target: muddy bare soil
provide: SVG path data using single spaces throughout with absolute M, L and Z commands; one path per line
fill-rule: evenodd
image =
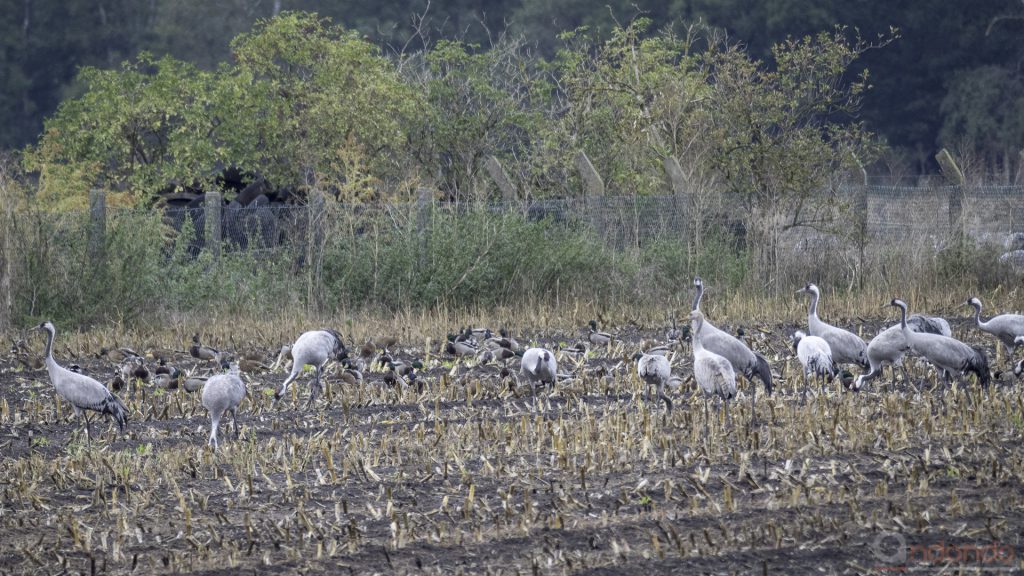
M 645 342 L 661 341 L 664 329 L 627 328 L 609 350 L 592 350 L 577 362 L 560 354 L 560 372 L 572 375 L 535 401 L 496 365 L 483 366 L 401 343 L 391 350 L 401 359 L 423 359 L 422 390 L 389 381 L 383 368 L 367 367 L 362 385 L 345 384 L 332 363 L 322 399 L 307 411 L 308 373 L 280 406 L 271 408 L 271 392 L 287 375 L 283 367 L 247 371 L 248 396 L 240 411 L 238 439 L 222 424 L 220 451 L 208 449 L 209 421 L 197 394 L 136 383 L 118 393 L 132 411 L 127 433 L 119 436 L 109 420 L 94 418 L 91 448 L 69 406 L 57 401 L 45 372 L 12 356 L 0 357 L 0 574 L 111 573 L 313 573 L 618 574 L 689 573 L 860 574 L 909 569 L 976 573 L 977 567 L 1022 570 L 1024 519 L 1024 399 L 1005 359 L 997 366 L 993 343 L 958 325 L 955 333 L 986 349 L 998 377 L 986 392 L 967 379 L 949 391 L 935 385 L 933 372 L 913 358 L 907 361 L 915 388 L 886 374 L 870 389 L 854 395 L 837 383 L 801 402 L 802 376 L 785 340 L 795 326 L 747 327 L 746 337 L 772 364 L 777 390 L 770 398 L 758 385 L 753 423 L 747 381 L 725 415 L 712 404 L 706 436 L 704 398 L 694 393 L 688 344 L 679 348 L 673 368 L 685 381 L 672 395 L 674 411 L 648 399 L 629 358 Z M 58 362 L 75 362 L 103 383 L 113 377 L 118 365 L 82 349 L 75 360 L 58 344 Z M 167 362 L 198 375 L 213 369 L 184 353 L 169 353 Z M 993 545 L 1003 554 L 984 563 L 951 553 Z M 276 342 L 266 342 L 265 365 L 274 363 Z M 571 344 L 574 333 L 547 344 Z

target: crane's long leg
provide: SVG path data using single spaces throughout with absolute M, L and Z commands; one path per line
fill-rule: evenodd
M 315 376 L 311 386 L 311 394 L 307 405 L 307 409 L 313 406 L 322 389 L 321 381 L 322 365 L 316 367 Z
M 807 390 L 809 385 L 808 382 L 807 374 L 806 370 L 803 370 L 803 384 L 801 405 L 806 405 L 806 400 Z
M 704 413 L 705 417 L 704 422 L 704 436 L 706 440 L 709 436 L 709 421 L 708 398 L 705 393 L 704 400 Z
M 748 377 L 747 380 L 751 385 L 751 425 L 752 427 L 757 425 L 757 421 L 755 409 L 756 393 L 756 385 L 752 379 Z
M 91 438 L 90 423 L 88 415 L 88 411 L 82 409 L 81 414 L 84 424 L 85 430 L 87 434 L 87 445 L 91 448 Z
M 217 434 L 219 425 L 220 415 L 218 414 L 211 414 L 211 433 L 209 441 L 209 445 L 215 450 L 219 449 L 218 448 L 218 441 Z
M 232 422 L 234 429 L 235 434 L 235 438 L 238 439 L 240 434 L 239 433 L 239 429 L 237 421 L 237 408 L 232 409 Z

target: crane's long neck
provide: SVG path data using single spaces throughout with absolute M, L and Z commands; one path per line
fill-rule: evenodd
M 975 303 L 971 303 L 972 307 L 974 307 L 975 311 L 974 317 L 977 327 L 982 328 L 986 327 L 988 323 L 981 320 L 980 316 L 982 309 L 982 305 Z
M 692 332 L 691 334 L 692 346 L 694 353 L 703 352 L 704 348 L 702 342 L 702 336 L 703 320 L 694 320 L 692 324 Z
M 693 311 L 698 311 L 699 309 L 700 302 L 702 298 L 703 292 L 703 284 L 696 284 L 696 292 L 695 297 L 693 301 L 692 308 Z
M 913 346 L 913 343 L 916 339 L 916 332 L 910 329 L 907 323 L 907 309 L 905 305 L 903 306 L 899 306 L 901 313 L 901 329 L 907 344 Z
M 53 343 L 55 336 L 55 331 L 47 329 L 47 339 L 45 349 L 45 356 L 44 360 L 48 370 L 52 370 L 58 366 L 52 354 Z
M 819 292 L 811 292 L 811 300 L 809 305 L 809 309 L 808 316 L 817 319 L 818 317 L 817 309 L 819 298 Z

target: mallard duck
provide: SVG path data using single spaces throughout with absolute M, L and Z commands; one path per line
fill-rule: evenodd
M 214 361 L 219 362 L 221 355 L 220 351 L 212 347 L 201 344 L 199 333 L 195 333 L 192 337 L 192 343 L 189 349 L 190 355 L 197 359 L 207 361 Z
M 590 328 L 589 335 L 589 341 L 596 346 L 608 346 L 613 339 L 612 335 L 606 332 L 601 332 L 597 330 L 597 324 L 595 320 L 590 320 L 589 323 Z

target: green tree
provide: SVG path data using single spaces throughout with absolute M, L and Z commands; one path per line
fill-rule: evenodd
M 30 149 L 26 155 L 27 167 L 40 173 L 40 197 L 57 204 L 83 204 L 89 188 L 101 183 L 112 188 L 147 193 L 173 182 L 189 183 L 211 179 L 218 163 L 229 163 L 232 152 L 218 145 L 217 133 L 222 121 L 215 94 L 219 87 L 217 75 L 199 71 L 192 66 L 169 57 L 156 60 L 144 53 L 138 60 L 124 64 L 120 70 L 107 71 L 89 67 L 82 70 L 78 79 L 86 89 L 81 97 L 66 100 L 46 125 L 38 146 Z
M 729 191 L 738 197 L 745 215 L 748 247 L 756 252 L 760 275 L 765 285 L 776 285 L 783 232 L 798 227 L 828 228 L 849 200 L 839 194 L 844 172 L 871 161 L 878 151 L 871 134 L 856 115 L 869 85 L 867 71 L 848 81 L 847 74 L 853 62 L 870 49 L 890 42 L 889 38 L 872 45 L 858 38 L 848 42 L 845 29 L 839 28 L 835 32 L 786 41 L 773 47 L 774 68 L 735 48 L 711 55 L 713 96 L 709 103 L 719 135 L 714 141 L 720 148 L 711 156 Z
M 252 32 L 240 35 L 231 43 L 237 64 L 231 69 L 238 105 L 232 118 L 237 164 L 262 171 L 272 182 L 302 184 L 349 191 L 357 179 L 362 182 L 352 194 L 371 194 L 374 180 L 397 176 L 396 148 L 405 141 L 407 128 L 423 111 L 422 97 L 404 82 L 392 62 L 382 56 L 377 47 L 361 38 L 356 32 L 343 29 L 312 13 L 283 13 L 274 19 L 260 21 Z
M 429 105 L 408 147 L 410 156 L 416 159 L 422 172 L 432 175 L 438 168 L 437 185 L 452 199 L 478 199 L 489 187 L 479 173 L 484 160 L 492 154 L 505 161 L 506 166 L 516 172 L 529 161 L 538 134 L 544 127 L 551 86 L 522 38 L 503 37 L 487 50 L 459 42 L 441 41 L 432 49 L 421 53 L 422 60 L 410 65 L 412 82 L 422 87 Z
M 41 142 L 26 155 L 26 166 L 41 173 L 41 196 L 57 202 L 83 203 L 87 190 L 98 183 L 143 197 L 171 183 L 208 185 L 222 166 L 231 165 L 260 172 L 279 186 L 305 184 L 357 195 L 372 193 L 376 181 L 390 177 L 396 162 L 391 150 L 405 141 L 406 126 L 421 107 L 421 100 L 372 44 L 311 14 L 287 14 L 258 24 L 252 32 L 234 39 L 236 63 L 209 73 L 170 57 L 155 59 L 146 54 L 116 70 L 82 69 L 79 78 L 85 93 L 65 101 L 46 126 Z

